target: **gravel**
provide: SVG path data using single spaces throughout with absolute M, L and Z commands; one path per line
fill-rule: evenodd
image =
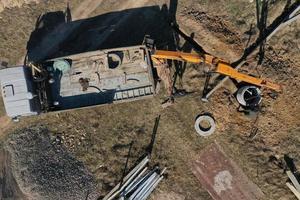
M 10 135 L 5 148 L 11 153 L 12 159 L 12 169 L 19 186 L 24 193 L 34 197 L 34 199 L 44 199 L 42 200 L 59 199 L 97 199 L 96 184 L 94 179 L 81 162 L 77 160 L 61 145 L 56 143 L 54 139 L 46 128 L 42 127 L 33 127 L 17 131 Z

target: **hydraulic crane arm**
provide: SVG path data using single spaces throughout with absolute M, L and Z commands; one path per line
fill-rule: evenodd
M 200 55 L 191 53 L 187 53 L 175 51 L 156 50 L 154 54 L 152 54 L 152 58 L 161 59 L 165 59 L 183 61 L 193 63 L 200 63 L 204 62 L 211 65 L 214 58 L 213 56 L 206 54 L 205 54 L 201 57 Z
M 186 53 L 174 51 L 157 50 L 151 55 L 154 63 L 159 64 L 161 59 L 175 60 L 193 63 L 204 63 L 212 65 L 214 67 L 213 71 L 230 77 L 240 81 L 246 82 L 257 86 L 266 87 L 273 90 L 277 91 L 281 91 L 280 85 L 271 82 L 264 79 L 262 79 L 247 75 L 239 72 L 235 69 L 227 62 L 216 57 L 212 56 L 208 54 L 198 55 L 200 54 Z
M 268 88 L 276 91 L 280 93 L 281 89 L 280 85 L 273 83 L 264 79 L 262 79 L 247 75 L 239 72 L 226 63 L 219 62 L 215 71 L 215 72 L 228 76 L 237 80 L 238 80 L 252 84 L 257 86 L 266 87 Z

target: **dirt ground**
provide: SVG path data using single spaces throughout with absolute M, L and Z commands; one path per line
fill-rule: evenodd
M 204 148 L 216 140 L 226 152 L 243 170 L 248 177 L 262 190 L 267 200 L 291 200 L 296 199 L 285 185 L 287 178 L 283 170 L 269 160 L 274 156 L 281 157 L 286 154 L 293 158 L 300 168 L 300 119 L 299 104 L 300 92 L 299 88 L 300 62 L 300 21 L 298 20 L 277 33 L 267 44 L 264 62 L 261 67 L 255 67 L 255 62 L 242 69 L 255 75 L 270 79 L 282 85 L 284 90 L 274 100 L 267 90 L 263 90 L 263 99 L 257 125 L 254 118 L 237 111 L 236 103 L 226 88 L 219 89 L 206 104 L 200 98 L 204 80 L 203 65 L 187 65 L 177 80 L 176 86 L 193 93 L 186 96 L 178 98 L 173 106 L 163 109 L 161 103 L 165 97 L 163 90 L 153 98 L 138 101 L 77 110 L 60 113 L 51 113 L 22 119 L 19 123 L 11 123 L 3 129 L 4 118 L 0 118 L 2 134 L 1 146 L 6 146 L 9 135 L 28 127 L 43 126 L 50 130 L 51 137 L 59 139 L 67 150 L 89 170 L 97 184 L 97 191 L 103 196 L 120 180 L 126 158 L 129 143 L 134 140 L 133 151 L 129 161 L 130 168 L 144 154 L 150 140 L 155 117 L 161 115 L 156 142 L 153 149 L 152 163 L 168 167 L 168 177 L 163 180 L 151 198 L 159 200 L 211 200 L 210 195 L 201 186 L 191 171 L 191 163 Z M 217 1 L 199 0 L 159 1 L 139 0 L 79 1 L 70 1 L 71 13 L 75 12 L 73 20 L 88 17 L 94 17 L 92 22 L 99 22 L 103 19 L 116 24 L 114 29 L 124 31 L 123 38 L 113 32 L 120 39 L 113 44 L 128 44 L 122 41 L 141 41 L 140 36 L 148 31 L 157 41 L 157 47 L 192 51 L 181 37 L 178 45 L 171 42 L 170 31 L 164 29 L 170 19 L 175 20 L 184 31 L 189 34 L 194 33 L 195 39 L 207 52 L 233 62 L 241 56 L 247 45 L 249 27 L 256 24 L 255 4 L 245 0 L 227 0 Z M 39 15 L 51 11 L 65 11 L 67 2 L 55 0 L 51 1 L 42 1 L 38 4 L 33 3 L 17 8 L 6 9 L 0 13 L 0 60 L 13 65 L 18 63 L 26 53 L 26 46 Z M 207 139 L 197 135 L 194 129 L 195 116 L 204 112 L 211 112 L 217 123 L 217 131 Z M 101 45 L 112 45 L 99 40 L 102 38 L 81 38 L 86 34 L 80 28 L 59 50 L 59 55 L 79 44 L 87 45 L 86 49 L 101 48 Z M 277 0 L 270 5 L 269 22 L 282 12 L 285 2 Z M 101 33 L 102 27 L 93 26 L 89 31 L 103 37 L 109 37 Z M 255 125 L 258 129 L 258 134 L 253 140 L 249 137 L 251 130 Z M 133 30 L 135 25 L 139 28 L 132 33 L 127 33 L 126 29 Z M 23 185 L 21 177 L 14 177 L 19 184 Z M 146 20 L 146 24 L 136 25 Z M 107 17 L 106 13 L 115 13 Z M 5 113 L 0 111 L 1 117 Z M 168 8 L 166 12 L 165 2 Z

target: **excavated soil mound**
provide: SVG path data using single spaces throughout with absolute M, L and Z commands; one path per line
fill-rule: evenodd
M 16 181 L 23 193 L 30 199 L 44 199 L 42 200 L 51 199 L 55 200 L 60 199 L 97 199 L 96 186 L 94 179 L 85 168 L 82 163 L 77 160 L 61 145 L 57 139 L 51 137 L 48 130 L 42 127 L 34 127 L 23 130 L 17 131 L 9 136 L 5 148 L 11 155 L 11 167 Z

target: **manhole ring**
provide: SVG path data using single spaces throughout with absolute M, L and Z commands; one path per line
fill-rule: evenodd
M 215 121 L 212 116 L 206 115 L 201 115 L 196 118 L 196 119 L 194 127 L 195 127 L 196 132 L 200 135 L 205 137 L 210 135 L 215 131 L 216 127 Z M 204 121 L 205 122 L 209 124 L 209 127 L 204 127 L 201 125 Z

